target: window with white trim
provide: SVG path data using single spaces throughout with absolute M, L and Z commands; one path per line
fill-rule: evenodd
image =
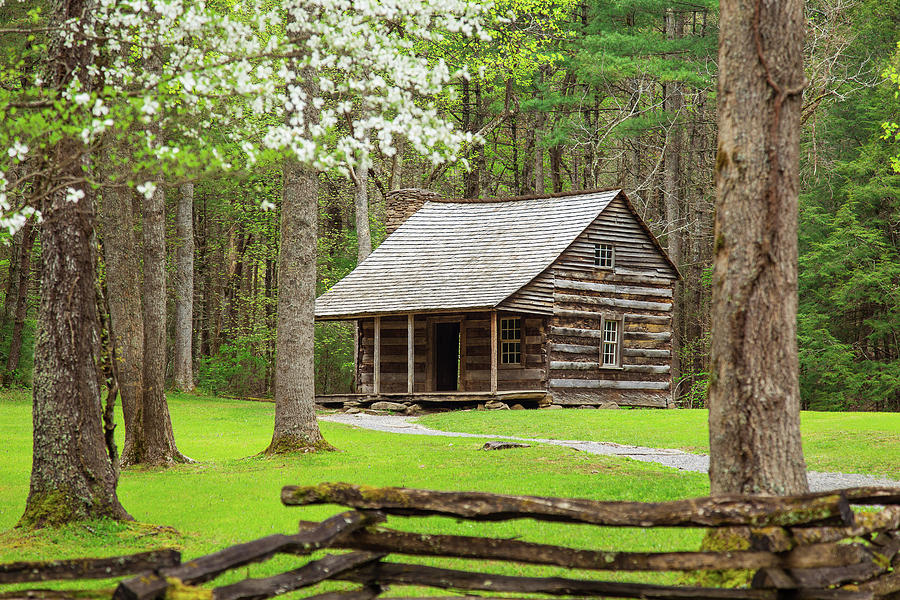
M 594 246 L 594 266 L 601 268 L 614 268 L 614 262 L 615 250 L 613 244 L 608 244 L 596 243 Z
M 621 367 L 621 354 L 624 324 L 623 319 L 607 318 L 601 319 L 601 332 L 600 363 L 602 367 Z
M 500 318 L 500 334 L 499 338 L 500 346 L 500 359 L 501 364 L 521 364 L 521 344 L 522 340 L 521 329 L 521 319 L 518 317 Z

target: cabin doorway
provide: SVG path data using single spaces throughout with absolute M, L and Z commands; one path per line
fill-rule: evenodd
M 434 324 L 434 391 L 458 391 L 460 351 L 460 322 L 439 322 Z

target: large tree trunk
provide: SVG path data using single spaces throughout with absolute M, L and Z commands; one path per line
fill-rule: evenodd
M 144 200 L 143 219 L 143 265 L 144 269 L 143 286 L 144 349 L 143 372 L 143 426 L 144 442 L 135 456 L 135 463 L 163 465 L 186 460 L 176 449 L 170 417 L 164 392 L 166 356 L 166 283 L 165 260 L 165 197 L 162 187 L 158 187 L 149 199 Z
M 82 161 L 77 159 L 87 151 L 77 140 L 64 138 L 47 151 L 47 165 L 56 177 L 43 183 L 44 190 L 54 187 L 58 180 L 72 179 L 71 187 L 34 195 L 40 199 L 43 221 L 40 232 L 42 249 L 41 293 L 34 359 L 33 396 L 33 458 L 29 493 L 20 525 L 35 527 L 104 516 L 116 519 L 130 518 L 116 496 L 117 472 L 107 447 L 101 417 L 102 412 L 97 367 L 99 355 L 99 321 L 95 280 L 94 198 L 91 186 L 78 182 L 82 177 Z M 48 61 L 51 86 L 61 90 L 91 62 L 91 45 L 86 43 L 74 49 L 65 48 L 60 35 L 51 43 Z M 73 19 L 90 29 L 93 0 L 65 0 L 57 6 L 51 20 L 57 24 Z
M 44 200 L 42 208 L 43 222 L 41 229 L 42 259 L 41 295 L 34 361 L 33 401 L 33 461 L 29 494 L 20 525 L 29 526 L 57 525 L 71 521 L 105 516 L 117 519 L 130 518 L 116 497 L 116 473 L 107 450 L 101 418 L 101 404 L 96 363 L 99 356 L 99 319 L 96 306 L 94 239 L 94 214 L 92 189 L 81 183 L 82 198 L 74 202 L 67 199 L 65 189 Z M 56 160 L 65 161 L 83 151 L 75 142 L 66 139 L 55 148 Z M 68 175 L 78 178 L 80 164 L 74 160 L 75 166 Z
M 109 187 L 104 189 L 100 215 L 100 221 L 106 272 L 106 284 L 112 334 L 116 348 L 119 391 L 121 396 L 125 426 L 125 437 L 121 460 L 126 465 L 138 463 L 144 454 L 143 379 L 144 326 L 141 299 L 141 272 L 135 230 L 135 220 L 132 205 L 132 193 L 126 189 Z
M 796 337 L 797 267 L 798 146 L 802 89 L 803 0 L 749 3 L 725 0 L 721 2 L 719 60 L 717 194 L 712 319 L 712 356 L 710 398 L 710 477 L 712 493 L 797 494 L 808 490 L 800 439 L 797 341 Z
M 318 181 L 315 169 L 288 161 L 284 169 L 278 274 L 275 385 L 275 417 L 273 438 L 265 453 L 305 452 L 329 448 L 320 433 L 315 413 L 314 360 L 314 305 L 316 274 L 316 224 Z
M 32 250 L 37 228 L 33 221 L 29 220 L 24 227 L 24 232 L 18 257 L 19 265 L 17 270 L 18 280 L 15 289 L 15 310 L 6 367 L 6 372 L 3 378 L 3 384 L 8 383 L 7 379 L 11 379 L 18 368 L 21 354 L 22 338 L 27 309 L 28 292 L 31 273 Z
M 175 329 L 174 372 L 175 388 L 184 391 L 192 391 L 194 387 L 192 364 L 193 302 L 194 294 L 193 269 L 194 258 L 193 205 L 194 187 L 192 183 L 187 183 L 181 186 L 179 199 L 176 212 L 176 234 L 178 246 L 176 250 L 175 303 Z

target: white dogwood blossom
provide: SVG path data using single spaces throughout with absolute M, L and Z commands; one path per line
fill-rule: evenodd
M 89 50 L 94 63 L 71 79 L 64 89 L 50 90 L 35 77 L 24 98 L 0 90 L 0 113 L 17 100 L 37 107 L 43 118 L 33 120 L 25 109 L 0 132 L 0 148 L 10 148 L 0 159 L 0 173 L 8 172 L 11 161 L 21 162 L 31 146 L 57 132 L 81 142 L 85 157 L 110 139 L 127 139 L 128 151 L 141 158 L 135 169 L 147 173 L 136 188 L 145 195 L 153 195 L 153 181 L 164 180 L 170 167 L 186 173 L 251 167 L 263 156 L 291 155 L 297 160 L 324 170 L 371 166 L 373 152 L 392 157 L 400 140 L 435 164 L 451 159 L 474 136 L 456 129 L 439 114 L 433 99 L 455 78 L 466 77 L 465 71 L 452 71 L 442 59 L 427 56 L 422 50 L 448 33 L 486 37 L 481 21 L 486 6 L 470 0 L 246 0 L 229 9 L 181 0 L 94 0 L 89 18 L 71 19 L 53 31 L 67 48 Z M 0 210 L 10 228 L 10 207 L 5 195 Z

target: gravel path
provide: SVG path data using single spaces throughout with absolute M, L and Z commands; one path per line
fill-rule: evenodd
M 374 415 L 363 413 L 351 414 L 337 413 L 318 417 L 322 420 L 352 425 L 371 430 L 403 434 L 518 441 L 561 446 L 572 448 L 593 454 L 625 457 L 640 461 L 655 463 L 682 470 L 697 472 L 708 472 L 709 460 L 708 455 L 692 454 L 673 449 L 664 449 L 625 445 L 612 443 L 575 440 L 560 440 L 449 432 L 430 429 L 411 421 L 415 417 L 388 415 Z M 851 474 L 808 471 L 808 479 L 811 492 L 862 486 L 893 486 L 900 487 L 900 481 L 859 474 Z

